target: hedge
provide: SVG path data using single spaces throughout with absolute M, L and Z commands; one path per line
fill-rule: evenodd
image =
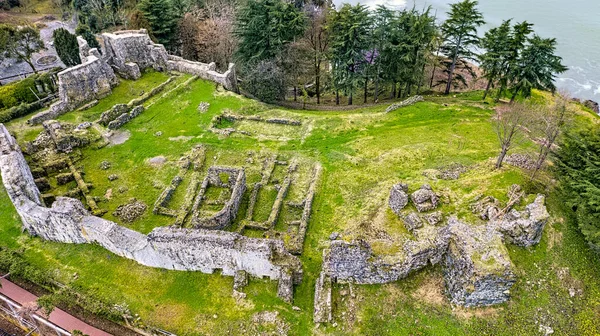
M 9 108 L 20 105 L 24 103 L 32 103 L 38 100 L 38 97 L 43 98 L 56 90 L 51 79 L 53 72 L 50 73 L 45 73 L 31 76 L 22 80 L 8 84 L 4 86 L 0 86 L 0 110 Z M 36 84 L 41 85 L 46 88 L 47 88 L 52 92 L 38 92 L 37 89 Z

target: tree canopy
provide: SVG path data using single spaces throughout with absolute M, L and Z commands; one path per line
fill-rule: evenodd
M 33 54 L 45 48 L 44 44 L 40 37 L 39 31 L 30 26 L 18 27 L 18 28 L 10 25 L 2 24 L 0 27 L 0 58 L 12 58 L 19 62 L 26 62 L 32 69 L 34 73 L 38 73 L 31 58 Z
M 67 30 L 63 28 L 59 28 L 53 31 L 53 36 L 54 46 L 61 61 L 68 67 L 75 66 L 73 65 L 81 64 L 81 60 L 79 54 L 79 48 L 76 36 L 72 34 Z

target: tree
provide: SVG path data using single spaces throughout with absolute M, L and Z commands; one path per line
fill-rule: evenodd
M 534 113 L 533 118 L 532 128 L 537 136 L 537 142 L 539 145 L 539 150 L 532 174 L 530 179 L 534 179 L 536 175 L 543 166 L 562 132 L 565 126 L 570 121 L 572 114 L 568 107 L 568 102 L 565 96 L 559 95 L 555 100 L 553 105 L 549 107 L 544 105 L 539 106 Z
M 562 57 L 555 55 L 556 43 L 556 38 L 545 39 L 535 35 L 528 42 L 519 59 L 519 65 L 515 70 L 513 89 L 513 94 L 511 98 L 511 104 L 520 93 L 525 97 L 529 97 L 533 88 L 555 92 L 556 88 L 554 81 L 557 74 L 567 71 L 569 69 L 562 64 Z
M 72 34 L 67 30 L 63 28 L 59 28 L 53 31 L 53 36 L 54 46 L 61 61 L 68 67 L 75 66 L 73 65 L 81 64 L 81 60 L 79 54 L 79 48 L 76 36 Z
M 285 97 L 285 90 L 284 75 L 282 71 L 274 60 L 262 60 L 246 71 L 246 77 L 244 81 L 244 86 L 249 93 L 255 96 L 259 100 L 270 103 L 277 102 Z
M 507 57 L 500 74 L 499 75 L 500 88 L 497 94 L 495 101 L 498 102 L 503 95 L 506 88 L 509 84 L 514 81 L 514 78 L 518 70 L 520 56 L 525 46 L 529 35 L 533 32 L 532 27 L 533 25 L 525 21 L 515 25 L 512 30 L 512 36 L 509 43 Z
M 190 13 L 186 13 L 181 19 L 178 24 L 178 36 L 181 43 L 181 56 L 185 59 L 194 61 L 198 61 L 198 55 L 200 51 L 199 45 L 199 26 L 202 22 Z
M 308 19 L 308 26 L 304 38 L 309 47 L 311 54 L 312 64 L 311 64 L 314 74 L 315 88 L 316 92 L 317 104 L 320 104 L 322 70 L 323 64 L 326 60 L 327 53 L 329 48 L 329 39 L 328 32 L 326 28 L 329 14 L 329 9 L 326 7 L 318 6 L 313 4 L 305 7 L 305 14 Z
M 176 31 L 176 20 L 170 0 L 143 0 L 139 3 L 138 7 L 147 21 L 150 27 L 150 32 L 152 36 L 156 38 L 157 41 L 169 49 L 172 50 L 174 46 L 174 38 Z
M 496 163 L 496 168 L 501 168 L 505 156 L 512 147 L 523 139 L 524 127 L 528 123 L 531 108 L 529 105 L 523 104 L 515 104 L 510 106 L 497 108 L 493 122 L 494 130 L 498 138 L 501 149 L 501 151 Z
M 365 61 L 365 51 L 368 49 L 370 41 L 370 34 L 371 18 L 367 7 L 363 5 L 359 4 L 352 6 L 348 4 L 344 4 L 341 9 L 332 15 L 328 29 L 329 29 L 331 50 L 331 60 L 333 64 L 333 76 L 337 93 L 340 88 L 348 94 L 348 104 L 352 106 L 352 100 L 355 89 L 362 77 L 360 71 L 360 65 Z M 339 103 L 339 94 L 336 94 L 337 98 L 335 102 Z
M 574 210 L 576 222 L 586 240 L 595 251 L 600 252 L 600 128 L 595 127 L 568 133 L 560 144 L 559 149 L 555 155 L 555 170 L 559 176 L 560 188 L 565 203 Z
M 77 27 L 75 31 L 76 35 L 80 36 L 84 38 L 88 44 L 90 48 L 95 48 L 99 51 L 101 51 L 101 47 L 100 44 L 94 35 L 91 31 L 91 29 L 86 24 L 82 24 L 80 23 Z
M 455 4 L 451 4 L 451 9 L 448 14 L 449 18 L 444 22 L 441 28 L 445 41 L 442 50 L 449 60 L 447 63 L 447 70 L 448 76 L 446 84 L 445 94 L 449 94 L 454 81 L 455 71 L 458 65 L 471 69 L 467 61 L 474 60 L 475 56 L 473 48 L 477 46 L 479 42 L 477 34 L 477 28 L 485 23 L 482 15 L 477 8 L 478 2 L 474 0 L 465 0 Z
M 283 50 L 288 45 L 304 32 L 305 26 L 305 17 L 293 4 L 279 0 L 248 0 L 246 4 L 239 10 L 236 21 L 234 33 L 239 39 L 239 43 L 237 53 L 238 58 L 245 64 L 254 63 L 264 60 L 271 60 L 276 58 Z
M 26 26 L 18 28 L 8 25 L 0 25 L 0 58 L 11 58 L 16 59 L 17 62 L 26 62 L 32 69 L 34 73 L 37 73 L 32 61 L 33 54 L 43 49 L 45 49 L 44 44 L 40 37 L 39 31 L 30 26 Z
M 510 46 L 513 37 L 512 34 L 511 20 L 506 20 L 498 27 L 493 28 L 488 31 L 481 40 L 481 47 L 487 51 L 479 56 L 480 64 L 480 68 L 484 71 L 484 76 L 488 81 L 483 98 L 485 100 L 493 84 L 501 77 L 505 75 L 503 72 L 508 62 L 510 53 Z

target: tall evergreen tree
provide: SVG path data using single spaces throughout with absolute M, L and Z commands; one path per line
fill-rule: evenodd
M 293 4 L 279 0 L 249 0 L 240 10 L 237 16 L 235 34 L 239 39 L 237 54 L 242 63 L 247 64 L 276 58 L 284 49 L 288 45 L 305 32 L 305 18 L 302 12 L 297 9 Z
M 360 71 L 361 64 L 365 62 L 365 52 L 369 46 L 371 34 L 370 33 L 371 18 L 367 7 L 363 5 L 359 4 L 352 6 L 348 4 L 344 4 L 341 9 L 333 14 L 330 21 L 329 30 L 331 41 L 331 60 L 333 64 L 333 74 L 336 90 L 344 90 L 348 95 L 348 104 L 352 105 L 354 92 L 359 83 L 362 78 Z
M 487 97 L 489 91 L 494 83 L 500 78 L 506 75 L 503 72 L 509 60 L 510 50 L 510 46 L 513 37 L 512 34 L 511 20 L 506 20 L 498 27 L 493 28 L 488 31 L 481 40 L 481 46 L 486 52 L 479 56 L 480 63 L 480 67 L 484 72 L 484 76 L 488 81 L 484 94 L 483 99 Z
M 495 100 L 497 103 L 503 95 L 505 90 L 510 83 L 514 82 L 516 74 L 518 71 L 520 56 L 531 33 L 533 32 L 532 25 L 526 21 L 515 25 L 512 30 L 512 34 L 508 48 L 508 51 L 506 55 L 507 58 L 499 78 L 500 86 Z
M 139 10 L 142 12 L 145 19 L 150 24 L 150 34 L 157 39 L 156 40 L 167 48 L 171 50 L 174 48 L 174 39 L 176 32 L 176 28 L 177 24 L 175 15 L 170 0 L 142 0 L 138 6 Z
M 556 170 L 559 176 L 561 190 L 564 192 L 563 199 L 575 212 L 575 218 L 580 229 L 588 243 L 598 252 L 600 252 L 600 128 L 596 127 L 568 134 L 562 142 L 555 156 Z
M 64 64 L 68 67 L 75 66 L 73 65 L 81 64 L 81 60 L 79 54 L 79 48 L 76 36 L 72 34 L 67 30 L 63 28 L 59 28 L 53 31 L 53 38 L 54 46 L 59 57 Z
M 567 71 L 569 69 L 562 64 L 562 57 L 555 55 L 556 43 L 556 38 L 546 39 L 534 35 L 528 42 L 519 59 L 519 64 L 514 75 L 513 92 L 511 102 L 513 102 L 519 93 L 526 97 L 529 97 L 533 88 L 555 92 L 556 88 L 554 81 L 557 74 Z
M 466 0 L 451 5 L 451 9 L 448 14 L 449 18 L 444 22 L 441 28 L 445 41 L 442 50 L 448 59 L 446 71 L 448 75 L 446 85 L 445 94 L 449 94 L 452 86 L 455 81 L 455 71 L 458 65 L 464 67 L 468 70 L 471 70 L 468 61 L 475 59 L 475 54 L 473 50 L 479 43 L 479 39 L 477 35 L 477 28 L 485 23 L 481 12 L 477 9 L 478 1 L 472 0 Z M 459 77 L 458 80 L 464 80 Z

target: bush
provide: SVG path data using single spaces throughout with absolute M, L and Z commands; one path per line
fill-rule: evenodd
M 92 32 L 89 26 L 80 23 L 77 27 L 75 33 L 79 36 L 83 37 L 87 42 L 90 48 L 97 48 L 100 53 L 101 49 L 100 44 Z
M 600 129 L 596 128 L 572 133 L 566 135 L 556 154 L 556 170 L 559 176 L 565 202 L 575 211 L 576 221 L 580 230 L 591 247 L 600 253 Z
M 45 270 L 41 270 L 32 266 L 18 253 L 12 250 L 6 249 L 2 249 L 0 252 L 0 270 L 10 273 L 11 277 L 28 281 L 43 287 L 47 287 L 52 285 L 52 277 Z
M 56 70 L 46 73 L 34 75 L 22 80 L 8 84 L 4 86 L 0 86 L 0 110 L 10 108 L 25 103 L 32 103 L 38 100 L 38 97 L 43 98 L 55 91 L 51 77 L 53 76 Z M 47 88 L 49 92 L 38 92 L 37 85 Z
M 260 100 L 269 103 L 275 102 L 285 98 L 285 91 L 284 76 L 283 72 L 274 61 L 271 60 L 259 61 L 254 67 L 247 70 L 243 86 L 245 90 Z
M 81 64 L 79 53 L 79 47 L 77 41 L 76 36 L 72 34 L 67 30 L 63 28 L 59 28 L 53 31 L 53 36 L 54 46 L 59 57 L 64 64 L 69 67 Z

